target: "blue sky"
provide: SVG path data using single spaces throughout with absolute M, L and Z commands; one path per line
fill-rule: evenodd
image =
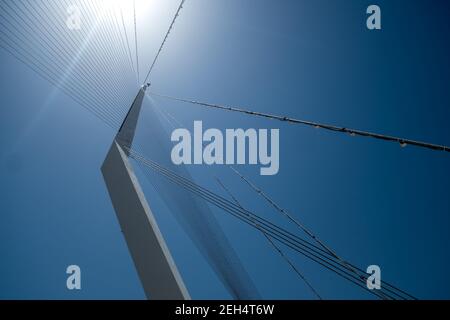
M 448 4 L 444 1 L 376 1 L 382 11 L 382 31 L 367 31 L 365 10 L 371 1 L 317 1 L 232 0 L 224 1 L 188 0 L 151 76 L 152 90 L 159 93 L 257 110 L 448 145 L 450 141 L 448 84 L 450 79 Z M 91 114 L 2 49 L 0 128 L 0 195 L 0 299 L 143 299 L 144 295 L 122 236 L 99 169 L 116 133 Z M 206 128 L 280 128 L 280 171 L 276 176 L 262 177 L 255 166 L 238 167 L 241 171 L 297 217 L 346 259 L 363 268 L 371 264 L 380 265 L 383 279 L 421 298 L 450 298 L 449 281 L 445 276 L 450 257 L 448 252 L 450 217 L 450 158 L 447 154 L 328 132 L 218 111 L 209 111 L 196 106 L 155 98 L 146 100 L 137 138 L 147 149 L 149 158 L 158 152 L 145 127 L 157 121 L 171 130 L 163 118 L 157 120 L 155 108 L 165 110 L 190 129 L 194 120 L 202 120 Z M 311 293 L 259 234 L 211 207 L 263 298 L 312 299 Z M 154 187 L 137 167 L 137 172 L 182 275 L 193 298 L 229 298 L 228 294 L 165 206 Z M 141 74 L 145 74 L 178 5 L 178 1 L 161 1 L 138 14 Z M 281 218 L 225 167 L 189 167 L 195 181 L 223 194 L 211 177 L 218 175 L 247 208 L 283 223 Z M 322 268 L 288 251 L 291 257 L 322 296 L 329 299 L 364 299 L 372 297 Z M 82 269 L 82 291 L 67 291 L 65 267 L 77 263 Z M 137 88 L 123 88 L 131 102 Z

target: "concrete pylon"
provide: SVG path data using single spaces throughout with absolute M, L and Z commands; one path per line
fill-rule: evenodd
M 101 169 L 110 197 L 130 253 L 145 293 L 148 299 L 165 300 L 165 299 L 182 300 L 191 299 L 180 275 L 155 218 L 146 199 L 129 159 L 129 148 L 131 148 L 143 100 L 147 86 L 143 86 L 136 97 L 117 135 L 114 140 Z

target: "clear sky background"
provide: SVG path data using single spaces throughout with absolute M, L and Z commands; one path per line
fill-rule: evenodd
M 373 1 L 187 0 L 151 77 L 153 92 L 227 105 L 243 106 L 250 109 L 443 144 L 450 145 L 448 84 L 450 80 L 448 1 L 376 1 L 382 11 L 382 31 L 366 30 L 366 9 Z M 144 299 L 143 294 L 99 169 L 116 133 L 0 47 L 1 75 L 0 152 L 0 299 Z M 155 98 L 146 100 L 137 138 L 149 157 L 161 151 L 146 133 L 146 127 L 157 121 L 166 126 L 168 147 L 170 126 L 158 110 L 168 113 L 189 129 L 195 120 L 203 120 L 204 127 L 227 128 L 280 128 L 280 171 L 277 176 L 262 177 L 257 166 L 239 166 L 241 171 L 292 213 L 346 259 L 363 268 L 371 264 L 380 265 L 383 279 L 422 299 L 450 298 L 448 277 L 450 228 L 450 158 L 449 154 L 323 131 L 219 111 L 204 110 L 196 106 Z M 277 255 L 257 232 L 212 208 L 263 298 L 309 299 L 314 298 L 302 282 Z M 193 298 L 229 298 L 228 294 L 167 209 L 153 186 L 137 167 L 137 172 L 182 275 Z M 138 34 L 141 75 L 146 73 L 176 10 L 179 1 L 152 1 L 147 4 L 138 1 Z M 211 178 L 216 174 L 248 208 L 282 224 L 282 219 L 225 167 L 200 168 L 189 168 L 196 182 L 224 194 Z M 288 251 L 291 257 L 322 296 L 328 299 L 364 299 L 372 297 L 319 266 Z M 75 263 L 82 268 L 82 291 L 67 291 L 65 268 Z M 131 86 L 123 89 L 130 103 L 138 89 Z M 129 11 L 125 13 L 130 32 L 132 21 Z

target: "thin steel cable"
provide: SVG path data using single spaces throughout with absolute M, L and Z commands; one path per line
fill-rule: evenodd
M 139 61 L 138 46 L 137 27 L 136 8 L 136 2 L 135 0 L 133 1 L 134 17 L 134 24 L 135 42 L 135 47 L 137 71 L 138 83 L 140 82 Z
M 98 103 L 97 106 L 101 106 L 101 103 L 97 101 L 97 99 L 91 96 L 87 95 L 85 90 L 77 83 L 70 84 L 66 83 L 62 86 L 60 83 L 60 75 L 63 70 L 58 64 L 54 64 L 54 67 L 58 67 L 59 71 L 55 71 L 54 69 L 50 69 L 43 66 L 41 60 L 36 61 L 43 67 L 47 69 L 47 73 L 52 74 L 52 78 L 57 87 L 66 87 L 76 92 L 78 96 L 88 101 L 87 104 L 93 103 Z M 0 29 L 0 33 L 6 36 L 14 45 L 12 45 L 9 43 L 5 42 L 5 44 L 9 45 L 12 50 L 17 50 L 16 47 L 27 53 L 29 60 L 36 59 L 36 54 L 31 54 L 24 48 L 14 40 L 7 34 L 5 32 L 6 28 L 1 30 Z M 101 110 L 100 113 L 102 114 L 106 114 L 104 110 Z M 115 117 L 114 121 L 119 121 Z M 0 25 L 4 25 L 1 21 Z M 101 107 L 98 109 L 102 109 Z
M 39 15 L 40 19 L 36 16 L 38 23 L 48 32 L 42 33 L 45 42 L 45 38 L 49 39 L 50 43 L 46 42 L 49 46 L 48 53 L 52 54 L 52 52 L 56 53 L 55 49 L 60 52 L 58 53 L 51 63 L 56 60 L 61 60 L 63 65 L 70 65 L 72 57 L 76 56 L 76 52 L 73 43 L 75 38 L 71 38 L 71 32 L 69 35 L 71 42 L 68 38 L 64 38 L 64 44 L 69 44 L 73 51 L 69 52 L 66 49 L 66 45 L 61 45 L 60 40 L 54 36 L 58 32 L 51 28 L 55 27 L 49 26 L 51 30 L 47 29 L 42 22 L 48 20 L 52 21 L 51 17 L 47 13 L 55 10 L 43 10 L 39 5 L 39 9 L 50 19 L 46 19 L 36 9 L 30 5 L 25 9 L 34 9 Z M 85 58 L 91 56 L 88 54 L 84 54 L 79 57 L 80 58 L 75 68 L 73 68 L 72 73 L 81 75 L 83 83 L 87 85 L 87 87 L 91 89 L 95 86 L 96 90 L 90 90 L 90 92 L 94 92 L 96 97 L 104 101 L 110 100 L 108 101 L 110 102 L 104 103 L 105 107 L 109 105 L 113 105 L 117 102 L 111 99 L 114 97 L 118 99 L 117 93 L 109 94 L 104 90 L 106 86 L 100 85 L 105 82 L 105 80 L 101 80 L 97 74 L 92 72 L 94 66 L 88 63 Z M 62 35 L 66 34 L 63 29 L 59 32 Z M 37 27 L 38 27 L 32 20 L 31 22 Z M 50 34 L 50 38 L 45 36 Z M 120 115 L 117 116 L 120 120 Z M 43 2 L 45 6 L 47 4 Z M 27 23 L 26 19 L 24 23 Z
M 288 211 L 281 207 L 267 195 L 264 191 L 259 188 L 254 184 L 247 178 L 241 174 L 238 170 L 231 166 L 230 165 L 230 169 L 241 179 L 255 192 L 259 195 L 268 203 L 280 213 L 286 217 L 290 221 L 293 223 L 315 241 L 323 248 L 336 258 L 342 260 L 337 254 L 326 245 L 313 233 L 307 228 L 291 214 Z
M 304 281 L 307 286 L 312 292 L 314 296 L 321 300 L 322 300 L 321 296 L 317 292 L 301 272 L 296 267 L 278 246 L 274 242 L 267 234 L 267 233 L 260 228 L 257 222 L 253 220 L 255 227 L 259 230 L 269 243 L 278 253 L 300 278 Z M 182 128 L 182 124 L 165 109 L 163 110 L 156 104 L 154 104 L 155 108 L 173 129 L 177 128 L 172 121 L 176 122 Z M 223 183 L 218 177 L 214 176 L 214 177 L 217 182 L 221 187 L 233 200 L 238 206 L 244 209 L 240 202 L 237 200 L 231 192 Z
M 246 210 L 238 207 L 234 204 L 206 189 L 162 166 L 151 160 L 144 157 L 134 150 L 124 147 L 129 151 L 132 158 L 157 171 L 173 182 L 190 191 L 198 195 L 205 200 L 226 211 L 237 218 L 253 226 L 255 221 L 270 235 L 278 235 L 277 240 L 282 241 L 287 244 L 292 248 L 296 248 L 299 250 L 307 250 L 307 252 L 325 263 L 332 262 L 333 266 L 343 272 L 352 279 L 357 280 L 358 283 L 365 282 L 370 275 L 363 271 L 364 277 L 359 276 L 349 270 L 347 266 L 342 265 L 341 261 L 337 259 L 326 251 L 305 240 L 292 235 L 289 231 L 284 230 L 265 219 Z M 389 287 L 384 289 L 394 294 L 401 299 L 417 299 L 412 296 L 406 297 L 398 292 L 404 292 L 390 284 Z M 396 299 L 389 294 L 380 292 L 371 292 L 385 299 Z M 387 283 L 383 281 L 381 286 L 385 287 Z M 370 290 L 364 286 L 365 289 Z
M 117 34 L 111 30 L 115 29 L 113 28 L 111 20 L 107 19 L 100 19 L 102 27 L 104 32 L 110 40 L 106 42 L 108 48 L 110 48 L 110 53 L 112 50 L 112 57 L 116 62 L 118 66 L 122 65 L 123 66 L 124 64 L 120 62 L 119 57 L 125 58 L 126 54 L 126 50 L 122 47 L 124 55 L 120 55 L 117 46 L 116 48 L 112 45 L 115 43 L 119 43 L 119 41 L 114 41 L 113 38 L 118 39 Z M 89 5 L 92 7 L 94 12 L 101 13 L 101 9 L 96 2 L 88 1 Z M 115 69 L 114 76 L 120 78 L 123 76 L 118 71 L 117 73 L 117 67 Z M 110 10 L 106 9 L 106 12 L 110 18 L 111 14 Z M 108 29 L 107 23 L 110 27 Z
M 307 286 L 316 298 L 317 297 L 320 301 L 322 298 L 317 291 L 306 278 L 303 274 L 293 263 L 285 253 L 280 249 L 266 232 L 261 228 L 257 222 L 253 220 L 255 226 L 262 234 L 269 243 L 278 253 L 291 268 L 302 280 Z M 244 208 L 234 195 L 231 192 L 223 183 L 219 178 L 215 177 L 216 181 L 222 188 L 233 200 L 239 207 Z
M 122 25 L 124 30 L 127 46 L 129 57 L 130 60 L 132 65 L 133 71 L 136 75 L 137 83 L 139 86 L 139 76 L 136 69 L 135 70 L 134 63 L 132 57 L 131 48 L 129 43 L 128 34 L 126 28 L 123 12 L 122 8 L 120 8 L 121 17 Z
M 120 35 L 121 45 L 122 43 L 122 48 L 125 54 L 126 57 L 127 55 L 127 46 L 129 46 L 128 42 L 125 42 L 125 41 L 122 34 L 122 29 L 118 21 L 116 9 L 111 14 L 114 19 L 115 24 Z M 130 62 L 131 71 L 134 75 L 134 69 L 132 61 L 130 59 L 129 63 Z M 119 7 L 118 9 L 122 12 L 120 5 L 118 3 Z M 126 31 L 124 28 L 125 34 L 126 36 Z M 123 14 L 122 17 L 123 19 Z
M 32 70 L 36 72 L 45 79 L 56 86 L 62 88 L 59 84 L 59 74 L 55 74 L 52 70 L 47 67 L 51 66 L 54 67 L 58 57 L 53 57 L 49 60 L 53 62 L 44 66 L 42 63 L 42 59 L 36 59 L 36 53 L 32 54 L 26 49 L 22 45 L 18 45 L 9 35 L 4 32 L 9 27 L 2 28 L 1 32 L 15 44 L 11 46 L 11 43 L 6 43 L 10 48 L 2 47 L 5 49 L 15 57 L 22 62 L 29 66 Z M 87 91 L 82 89 L 83 93 L 80 92 L 76 85 L 72 84 L 72 86 L 66 83 L 67 90 L 62 90 L 72 98 L 75 98 L 74 94 L 79 97 L 75 100 L 89 110 L 93 111 L 97 115 L 107 120 L 108 116 L 104 116 L 96 110 L 92 108 L 92 102 L 86 102 L 92 99 L 88 97 L 88 100 L 84 100 L 84 93 Z M 19 47 L 23 51 L 27 54 L 19 53 L 14 47 Z M 114 127 L 117 125 L 113 125 L 109 122 L 110 126 Z M 17 38 L 17 34 L 12 34 Z M 38 66 L 36 63 L 40 64 L 42 66 Z M 37 62 L 33 62 L 34 59 Z M 10 51 L 15 50 L 16 52 Z M 42 53 L 38 53 L 38 55 Z
M 306 234 L 314 241 L 318 244 L 331 255 L 340 261 L 342 265 L 346 266 L 349 270 L 364 280 L 364 278 L 359 274 L 357 272 L 349 263 L 342 258 L 333 250 L 328 246 L 312 232 L 302 223 L 298 220 L 287 210 L 278 205 L 275 201 L 270 198 L 266 193 L 247 178 L 236 169 L 230 165 L 230 169 L 241 179 L 255 192 L 259 195 L 271 206 L 277 211 L 283 215 L 291 222 L 295 225 Z
M 86 52 L 80 55 L 80 66 L 83 67 L 87 60 L 89 67 L 85 66 L 85 72 L 91 75 L 97 81 L 96 86 L 97 86 L 96 93 L 102 93 L 102 98 L 112 100 L 111 102 L 105 104 L 110 111 L 117 114 L 121 120 L 126 112 L 124 106 L 128 106 L 130 98 L 124 91 L 125 86 L 122 80 L 126 79 L 123 73 L 115 71 L 111 68 L 111 65 L 119 66 L 123 65 L 124 69 L 127 64 L 126 50 L 123 41 L 116 36 L 117 41 L 113 41 L 108 34 L 115 28 L 110 21 L 110 27 L 107 32 L 103 23 L 107 16 L 102 19 L 92 6 L 92 3 L 89 3 L 91 10 L 87 10 L 88 6 L 83 0 L 84 6 L 78 1 L 79 8 L 84 10 L 83 28 L 78 32 L 69 32 L 67 37 L 63 37 L 62 41 L 65 42 L 67 38 L 69 44 L 71 44 L 73 55 L 79 55 L 79 50 L 87 43 L 92 52 Z M 105 47 L 104 39 L 109 38 L 108 44 L 111 46 L 114 42 L 122 43 L 123 55 L 118 52 L 114 54 Z M 62 13 L 65 9 L 61 2 L 56 2 Z M 98 69 L 101 65 L 100 79 L 94 71 Z M 55 19 L 46 19 L 50 21 L 58 21 L 59 17 Z M 112 19 L 114 18 L 108 10 L 108 16 Z M 61 30 L 61 34 L 67 33 L 67 30 Z M 58 10 L 46 10 L 50 13 Z M 93 31 L 96 37 L 91 39 Z M 94 22 L 90 26 L 86 27 L 90 22 Z M 119 55 L 123 63 L 119 62 Z M 66 6 L 70 5 L 64 0 Z M 85 30 L 90 30 L 89 35 Z M 45 0 L 43 5 L 47 6 Z M 61 27 L 59 23 L 55 26 Z M 92 13 L 97 13 L 94 17 Z M 103 48 L 99 48 L 100 43 Z M 78 40 L 78 45 L 75 44 Z M 105 83 L 109 84 L 107 87 Z M 80 35 L 83 34 L 84 38 Z
M 117 112 L 126 101 L 123 92 L 113 89 L 110 94 L 103 89 L 112 88 L 113 80 L 118 80 L 117 72 L 113 72 L 117 77 L 109 77 L 110 86 L 104 86 L 108 81 L 100 79 L 98 73 L 92 73 L 95 67 L 91 59 L 92 52 L 81 55 L 75 67 L 67 78 L 65 82 L 60 83 L 61 75 L 67 71 L 65 67 L 70 63 L 70 57 L 74 56 L 76 41 L 72 36 L 80 34 L 77 32 L 69 33 L 69 37 L 58 39 L 54 36 L 59 34 L 55 28 L 59 28 L 61 24 L 43 23 L 47 21 L 59 21 L 59 18 L 51 18 L 49 14 L 54 16 L 54 12 L 59 11 L 48 7 L 47 2 L 27 2 L 28 6 L 22 8 L 23 2 L 2 2 L 0 5 L 9 7 L 8 12 L 3 8 L 2 32 L 4 43 L 2 47 L 17 59 L 25 64 L 47 81 L 59 88 L 66 94 L 87 109 L 92 112 L 114 129 L 121 122 L 122 114 Z M 22 19 L 22 22 L 17 21 L 19 25 L 12 25 L 13 29 L 8 28 L 12 20 Z M 38 51 L 28 46 L 33 43 L 38 43 Z M 122 92 L 121 99 L 116 95 Z M 17 38 L 20 33 L 23 39 Z M 106 72 L 112 68 L 104 68 Z M 22 10 L 28 10 L 28 14 Z M 8 19 L 3 15 L 9 15 Z M 126 53 L 124 49 L 125 57 L 126 62 Z M 20 10 L 20 14 L 15 10 Z M 21 41 L 25 43 L 19 45 Z M 73 83 L 73 79 L 78 80 Z
M 92 98 L 86 97 L 84 90 L 75 84 L 70 85 L 66 83 L 64 86 L 70 91 L 72 91 L 72 95 L 75 92 L 80 99 L 85 99 L 85 104 L 92 104 Z M 53 80 L 53 84 L 57 87 L 64 87 L 59 84 L 60 78 L 60 73 L 55 73 L 55 71 L 49 69 L 42 65 L 38 59 L 34 64 L 36 67 L 36 62 L 41 64 L 40 71 L 42 68 L 46 69 L 46 74 Z M 13 39 L 9 39 L 16 45 L 12 46 L 11 44 L 4 42 L 12 49 L 7 51 L 11 52 L 11 50 L 14 50 L 18 53 L 16 48 L 18 47 L 23 51 L 27 52 L 27 50 L 23 48 L 19 45 L 17 45 Z M 37 59 L 33 55 L 28 53 L 28 56 L 21 53 L 22 56 L 27 57 L 29 61 L 33 61 L 33 59 Z M 5 35 L 4 29 L 0 29 L 0 33 L 4 34 L 8 39 L 9 37 L 6 33 Z M 99 111 L 98 114 L 105 114 L 104 111 Z M 117 118 L 113 120 L 117 123 Z M 17 56 L 16 53 L 12 55 Z M 1 21 L 0 24 L 3 25 Z
M 37 8 L 30 4 L 30 5 L 24 8 L 24 10 L 34 10 L 39 16 L 38 18 L 32 11 L 31 13 L 37 20 L 40 26 L 44 28 L 48 32 L 40 34 L 45 41 L 46 37 L 51 43 L 46 42 L 48 45 L 48 52 L 51 54 L 59 52 L 51 62 L 56 59 L 64 59 L 63 65 L 70 65 L 73 58 L 78 55 L 79 45 L 76 49 L 75 41 L 73 37 L 72 38 L 73 33 L 69 33 L 69 37 L 65 37 L 58 39 L 55 35 L 59 33 L 53 28 L 61 26 L 58 24 L 47 25 L 52 30 L 48 30 L 46 25 L 41 22 L 44 21 L 58 21 L 53 19 L 47 14 L 56 11 L 53 6 L 50 9 L 45 1 L 42 3 L 46 6 L 46 10 L 42 8 L 39 3 Z M 106 106 L 119 104 L 119 97 L 117 95 L 118 89 L 110 93 L 105 91 L 106 86 L 102 85 L 107 80 L 99 78 L 96 72 L 92 72 L 95 68 L 94 64 L 99 65 L 98 61 L 91 64 L 86 60 L 91 58 L 91 54 L 83 54 L 78 56 L 79 60 L 74 68 L 71 72 L 76 75 L 78 73 L 82 71 L 83 81 L 88 82 L 88 88 L 95 87 L 95 90 L 89 90 L 102 100 L 109 100 L 109 102 L 104 104 Z M 63 34 L 67 31 L 60 29 L 60 33 Z M 68 52 L 69 46 L 72 50 L 72 52 Z M 26 25 L 28 22 L 25 18 Z M 50 34 L 50 38 L 46 36 Z M 114 98 L 118 100 L 110 100 Z M 33 20 L 30 22 L 34 24 Z M 36 25 L 35 25 L 38 29 L 40 28 Z M 21 16 L 27 16 L 26 14 Z
M 284 236 L 266 229 L 275 239 L 308 258 L 319 263 L 328 269 L 336 273 L 345 279 L 355 284 L 380 298 L 387 299 L 378 292 L 369 289 L 362 283 L 360 279 L 349 273 L 347 269 L 342 269 L 341 265 L 335 261 L 321 257 L 318 254 L 305 249 L 304 247 L 300 247 L 291 241 L 287 240 Z M 131 153 L 131 157 L 136 160 L 141 164 L 161 174 L 170 180 L 207 201 L 229 213 L 244 222 L 254 227 L 254 223 L 244 216 L 241 216 L 231 211 L 225 206 L 210 199 L 202 193 L 202 192 L 188 186 L 187 185 L 166 173 L 156 165 L 142 160 L 133 153 Z M 395 298 L 386 294 L 391 299 L 395 299 Z
M 116 15 L 112 10 L 111 7 L 107 14 L 111 17 L 111 18 L 109 22 L 111 26 L 111 32 L 115 35 L 116 39 L 121 40 L 120 43 L 118 40 L 117 44 L 121 43 L 120 48 L 122 49 L 123 55 L 119 55 L 122 59 L 124 67 L 126 65 L 127 57 L 127 51 L 126 46 L 123 39 L 122 34 L 120 30 L 121 29 L 118 23 Z M 130 78 L 132 85 L 133 92 L 136 88 L 134 85 L 133 76 L 130 77 Z M 120 76 L 121 71 L 116 69 L 115 74 L 117 75 L 115 76 Z M 130 68 L 131 72 L 131 76 L 133 74 L 133 70 L 134 69 Z M 114 28 L 118 32 L 113 32 Z M 119 33 L 120 37 L 118 37 L 116 33 Z M 127 100 L 128 103 L 131 101 Z
M 85 20 L 83 20 L 83 24 L 89 24 L 91 19 L 95 24 L 91 25 L 87 28 L 83 27 L 80 32 L 70 32 L 68 37 L 75 41 L 75 35 L 78 41 L 78 45 L 84 45 L 85 42 L 89 40 L 91 35 L 87 33 L 86 29 L 90 30 L 90 33 L 94 31 L 98 33 L 98 37 L 94 40 L 88 42 L 91 47 L 95 52 L 84 54 L 82 58 L 86 57 L 91 63 L 90 68 L 94 71 L 100 64 L 105 75 L 101 81 L 103 87 L 110 88 L 113 95 L 115 91 L 120 92 L 124 85 L 118 81 L 117 72 L 114 72 L 111 67 L 112 60 L 107 62 L 106 58 L 111 59 L 111 56 L 108 56 L 108 51 L 105 46 L 105 42 L 106 36 L 100 36 L 100 32 L 103 31 L 96 21 L 98 19 L 92 15 L 92 10 L 88 10 L 85 2 L 83 3 L 86 5 L 80 6 L 84 11 Z M 56 2 L 62 12 L 64 8 L 60 1 Z M 104 86 L 107 81 L 112 86 Z M 66 6 L 70 6 L 68 2 L 64 0 Z M 75 52 L 80 48 L 74 47 Z M 97 58 L 94 62 L 93 56 Z M 84 38 L 81 37 L 83 33 Z
M 41 56 L 41 60 L 44 56 L 41 54 L 45 54 L 47 58 L 48 57 L 51 56 L 50 61 L 53 63 L 50 65 L 54 66 L 55 62 L 60 61 L 63 65 L 66 63 L 61 60 L 61 56 L 64 56 L 64 53 L 62 53 L 58 56 L 59 55 L 55 56 L 52 56 L 51 52 L 51 50 L 45 50 L 45 52 L 37 52 L 37 54 Z M 4 20 L 0 21 L 0 22 L 4 27 L 3 32 L 2 33 L 6 35 L 11 41 L 12 39 L 10 36 L 6 34 L 6 31 L 9 31 L 11 35 L 17 38 L 18 39 L 20 39 L 15 32 L 14 32 L 6 25 L 2 22 L 7 22 Z M 36 53 L 36 51 L 31 47 L 30 43 L 32 43 L 33 39 L 23 33 L 21 29 L 16 26 L 15 30 L 22 34 L 25 38 L 28 38 L 24 42 L 30 49 Z M 59 72 L 63 73 L 65 71 L 63 67 L 58 63 L 55 64 L 60 67 Z M 24 24 L 18 24 L 23 27 L 25 25 L 31 28 L 33 26 L 29 26 L 26 20 Z M 44 42 L 48 45 L 50 45 L 46 41 L 44 38 Z M 84 77 L 82 81 L 86 81 L 86 77 Z M 21 49 L 25 50 L 23 47 Z M 8 23 L 10 23 L 9 20 Z M 37 27 L 36 25 L 35 28 Z
M 316 254 L 295 245 L 295 244 L 276 233 L 275 234 L 271 233 L 274 238 L 294 250 L 326 267 L 328 269 L 336 273 L 345 279 L 355 284 L 380 298 L 385 299 L 397 299 L 389 294 L 383 294 L 379 292 L 370 290 L 365 286 L 365 282 L 362 282 L 359 278 L 352 274 L 349 274 L 348 269 L 342 269 L 340 265 L 336 261 L 330 264 L 327 260 L 320 257 Z M 241 216 L 237 215 L 230 211 L 225 207 L 207 198 L 203 195 L 197 191 L 188 188 L 186 189 L 195 194 L 196 194 L 205 200 L 215 205 L 239 219 L 248 224 L 254 227 L 254 223 L 251 221 L 246 219 Z M 173 178 L 162 173 L 167 178 L 173 182 L 181 186 L 186 188 L 186 186 L 184 186 L 174 179 Z M 406 299 L 400 295 L 396 294 L 400 299 Z M 149 166 L 154 170 L 159 170 Z
M 361 279 L 352 273 L 331 255 L 322 249 L 310 244 L 310 248 L 303 244 L 292 239 L 289 240 L 287 235 L 273 231 L 267 223 L 263 222 L 265 219 L 251 213 L 252 212 L 240 209 L 246 213 L 240 215 L 234 210 L 237 206 L 225 199 L 212 193 L 190 181 L 165 168 L 150 160 L 145 158 L 129 148 L 125 148 L 130 151 L 130 156 L 134 159 L 155 170 L 173 182 L 183 187 L 192 192 L 197 194 L 204 199 L 221 208 L 241 220 L 249 224 L 254 225 L 251 219 L 248 218 L 250 215 L 256 219 L 265 230 L 272 235 L 277 235 L 276 241 L 284 241 L 285 244 L 297 250 L 307 250 L 307 254 L 316 258 L 325 263 L 332 263 L 334 268 L 336 268 L 348 278 L 353 279 L 353 282 L 379 297 L 383 298 L 396 299 L 385 292 L 383 297 L 380 293 L 369 289 L 362 283 Z M 394 293 L 402 299 L 408 299 L 395 292 Z M 389 291 L 394 291 L 390 289 L 385 289 Z M 307 241 L 303 240 L 304 242 L 308 243 Z
M 21 54 L 14 51 L 0 43 L 0 47 L 9 53 L 15 58 L 24 64 L 41 77 L 56 87 L 58 87 L 57 82 L 51 75 L 49 75 L 38 66 L 31 61 L 27 61 L 28 59 Z M 107 125 L 114 130 L 119 126 L 113 121 L 109 119 L 104 118 L 104 116 L 100 114 L 88 104 L 84 102 L 75 94 L 69 89 L 65 88 L 60 88 L 60 90 L 74 101 L 91 113 Z
M 90 75 L 87 79 L 94 81 L 95 89 L 96 87 L 95 93 L 101 93 L 102 98 L 110 101 L 104 105 L 108 105 L 113 106 L 118 109 L 124 96 L 119 97 L 119 92 L 121 92 L 122 85 L 118 83 L 117 78 L 110 77 L 109 74 L 105 75 L 99 72 L 92 72 L 101 66 L 102 70 L 106 71 L 110 70 L 98 50 L 96 53 L 91 52 L 79 55 L 79 60 L 77 64 L 84 73 Z M 70 47 L 71 52 L 69 57 L 76 57 L 77 53 L 87 40 L 88 36 L 85 31 L 86 28 L 82 28 L 81 32 L 84 32 L 85 40 L 83 40 L 78 32 L 69 32 L 67 37 L 63 37 L 62 42 Z M 62 18 L 53 13 L 58 11 L 56 7 L 48 6 L 46 1 L 42 1 L 46 8 L 42 11 L 47 15 L 49 21 L 57 21 Z M 66 34 L 68 30 L 64 30 L 60 24 L 55 24 L 61 34 Z M 105 91 L 110 88 L 110 87 L 102 85 L 107 81 L 108 80 L 114 90 Z M 90 41 L 90 44 L 97 44 L 98 41 Z M 123 111 L 118 114 L 120 118 Z M 55 4 L 60 5 L 60 0 Z M 93 56 L 97 57 L 94 62 Z M 53 17 L 48 16 L 49 12 Z M 57 47 L 61 43 L 56 43 Z M 88 20 L 83 23 L 87 24 Z M 95 49 L 93 45 L 91 49 Z

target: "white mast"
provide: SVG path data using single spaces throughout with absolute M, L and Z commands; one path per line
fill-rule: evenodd
M 108 191 L 125 239 L 143 288 L 147 298 L 159 300 L 168 299 L 180 300 L 191 299 L 152 212 L 129 160 L 129 148 L 131 148 L 144 96 L 148 85 L 141 88 L 113 142 L 108 154 L 101 168 Z

